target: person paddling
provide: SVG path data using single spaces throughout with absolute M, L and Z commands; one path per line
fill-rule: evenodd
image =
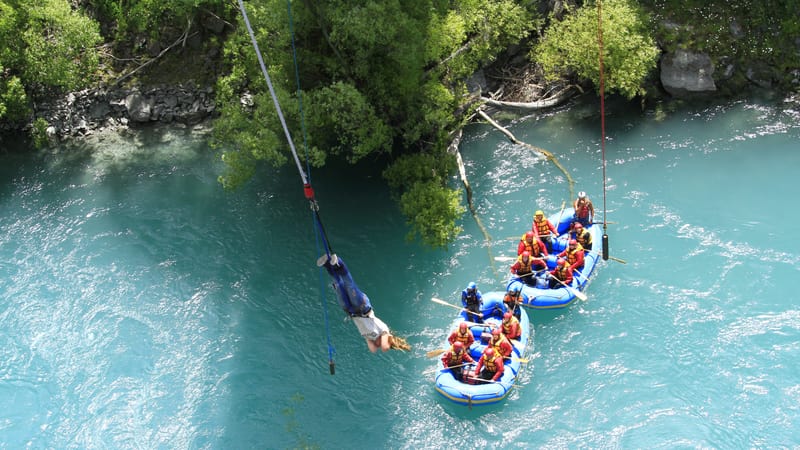
M 478 323 L 484 323 L 481 315 L 482 301 L 482 294 L 478 289 L 476 283 L 472 282 L 469 282 L 466 289 L 462 290 L 461 297 L 462 304 L 467 311 L 467 318 L 471 321 Z
M 455 342 L 461 342 L 465 347 L 469 348 L 475 341 L 474 336 L 467 323 L 465 322 L 461 322 L 457 330 L 453 331 L 448 338 L 448 342 L 451 344 L 455 344 Z
M 475 369 L 474 375 L 480 380 L 487 380 L 496 381 L 501 378 L 504 372 L 504 368 L 503 357 L 490 346 L 487 347 L 479 360 Z
M 546 246 L 548 252 L 553 252 L 553 240 L 559 236 L 557 229 L 548 219 L 544 217 L 544 212 L 541 210 L 537 210 L 534 215 L 531 231 L 535 233 L 536 238 L 542 241 Z
M 441 360 L 445 368 L 450 370 L 456 380 L 462 381 L 463 377 L 462 370 L 469 363 L 474 363 L 474 359 L 472 358 L 462 342 L 456 341 L 447 352 L 443 355 Z

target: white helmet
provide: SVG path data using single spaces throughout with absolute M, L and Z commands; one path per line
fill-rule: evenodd
M 581 198 L 582 199 L 586 197 L 586 193 L 584 191 L 580 191 L 578 194 L 578 198 Z

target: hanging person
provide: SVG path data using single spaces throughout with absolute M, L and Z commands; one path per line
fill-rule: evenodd
M 403 339 L 393 335 L 386 324 L 375 315 L 368 297 L 358 288 L 353 279 L 343 260 L 335 254 L 327 255 L 321 256 L 317 261 L 318 267 L 325 267 L 330 276 L 334 279 L 333 286 L 341 307 L 351 318 L 365 340 L 370 351 L 374 353 L 379 349 L 384 352 L 393 349 L 406 351 L 410 350 L 410 345 Z

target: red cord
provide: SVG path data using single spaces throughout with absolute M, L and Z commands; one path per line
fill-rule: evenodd
M 602 1 L 598 0 L 598 33 L 599 55 L 599 63 L 600 103 L 601 125 L 601 142 L 602 164 L 603 186 L 603 223 L 604 231 L 606 228 L 606 167 L 605 144 L 605 125 L 604 102 L 604 75 L 603 52 L 602 17 L 602 9 L 601 7 Z

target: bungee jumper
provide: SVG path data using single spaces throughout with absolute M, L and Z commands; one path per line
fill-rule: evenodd
M 384 352 L 393 349 L 406 351 L 410 350 L 410 346 L 403 338 L 395 337 L 385 323 L 376 316 L 369 299 L 357 286 L 343 260 L 335 254 L 324 254 L 317 261 L 317 266 L 325 268 L 330 276 L 334 279 L 333 287 L 336 292 L 341 308 L 348 314 L 365 340 L 370 351 L 374 353 L 380 350 Z
M 309 202 L 318 244 L 320 240 L 326 253 L 317 260 L 317 265 L 325 268 L 334 281 L 333 286 L 341 307 L 352 319 L 359 331 L 366 341 L 370 351 L 375 352 L 379 349 L 385 352 L 390 349 L 410 350 L 410 346 L 404 339 L 393 336 L 386 324 L 376 317 L 368 297 L 358 288 L 345 264 L 332 250 L 319 214 L 319 209 L 310 180 L 303 169 L 279 103 L 242 0 L 238 0 L 238 4 L 261 69 L 303 185 L 304 196 Z M 327 312 L 323 295 L 321 293 L 328 340 L 329 365 L 331 375 L 335 374 L 335 365 L 333 358 L 335 351 L 331 343 Z M 292 33 L 292 47 L 294 52 L 294 38 Z M 302 101 L 299 109 L 302 116 Z M 290 23 L 291 29 L 291 11 L 289 11 Z M 309 157 L 305 157 L 307 166 Z

